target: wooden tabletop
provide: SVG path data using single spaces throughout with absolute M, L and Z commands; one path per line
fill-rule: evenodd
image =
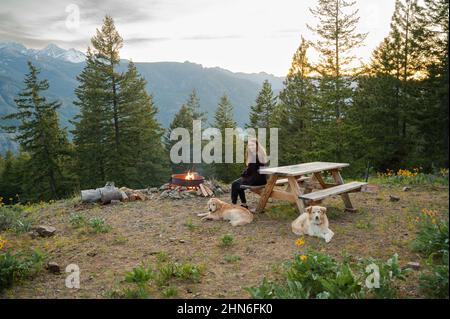
M 341 163 L 319 162 L 312 162 L 306 163 L 296 165 L 286 166 L 267 168 L 261 168 L 259 171 L 260 174 L 268 175 L 287 176 L 298 176 L 318 172 L 331 170 L 338 169 L 349 166 L 349 163 Z

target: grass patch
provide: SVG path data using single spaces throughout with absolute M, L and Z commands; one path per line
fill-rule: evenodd
M 195 230 L 198 227 L 193 223 L 192 219 L 189 219 L 185 224 L 186 227 L 191 231 Z
M 225 255 L 224 257 L 224 261 L 226 261 L 228 263 L 235 263 L 241 260 L 241 257 L 237 255 Z
M 21 205 L 8 205 L 6 206 L 0 206 L 0 231 L 11 230 L 17 233 L 22 233 L 30 231 L 32 227 L 33 223 L 31 219 L 27 217 L 27 213 Z
M 154 278 L 154 273 L 151 267 L 146 267 L 143 265 L 139 265 L 138 267 L 134 267 L 132 271 L 127 273 L 125 277 L 125 281 L 131 283 L 145 283 Z
M 177 296 L 178 295 L 178 291 L 177 287 L 173 286 L 169 286 L 171 287 L 168 287 L 161 292 L 161 295 L 165 298 L 173 298 Z
M 104 219 L 99 217 L 95 217 L 88 219 L 83 215 L 78 213 L 74 213 L 70 215 L 69 222 L 75 229 L 83 229 L 89 232 L 98 233 L 106 233 L 112 230 L 112 226 L 106 223 Z
M 233 235 L 229 234 L 224 234 L 220 239 L 220 243 L 218 244 L 222 247 L 228 247 L 232 246 L 235 242 Z
M 303 255 L 296 255 L 293 262 L 287 264 L 287 269 L 283 275 L 284 279 L 280 282 L 274 282 L 264 279 L 260 285 L 255 287 L 246 288 L 253 298 L 276 299 L 349 299 L 372 298 L 393 298 L 397 295 L 393 284 L 395 279 L 404 279 L 404 272 L 399 266 L 396 254 L 386 262 L 370 259 L 359 262 L 352 263 L 348 259 L 343 262 L 339 262 L 327 254 L 312 251 L 308 251 Z M 367 285 L 368 276 L 371 272 L 367 272 L 367 266 L 377 268 L 379 272 L 379 287 Z
M 8 251 L 4 253 L 0 253 L 0 292 L 5 289 L 11 287 L 15 283 L 22 280 L 33 277 L 41 271 L 44 262 L 46 258 L 44 254 L 38 250 L 33 250 L 29 251 L 25 251 L 16 253 L 12 253 Z
M 105 233 L 109 232 L 112 228 L 113 227 L 108 224 L 107 224 L 103 218 L 95 217 L 89 220 L 89 225 L 92 231 L 96 233 Z
M 298 212 L 294 204 L 288 203 L 278 203 L 274 205 L 273 204 L 270 208 L 266 208 L 266 214 L 270 219 L 283 220 L 283 221 L 288 220 L 292 221 L 298 217 Z

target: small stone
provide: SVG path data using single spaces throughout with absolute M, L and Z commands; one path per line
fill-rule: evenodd
M 269 240 L 268 243 L 271 244 L 275 244 L 276 242 L 276 241 L 272 239 L 273 240 Z
M 96 256 L 98 254 L 95 252 L 89 252 L 88 251 L 87 256 L 92 257 Z
M 119 200 L 111 200 L 110 205 L 119 205 L 123 203 Z
M 415 270 L 419 270 L 420 268 L 420 263 L 418 262 L 408 262 L 406 266 L 406 268 L 409 268 Z
M 402 188 L 403 193 L 404 192 L 406 192 L 412 189 L 410 187 L 406 187 L 406 186 Z
M 158 192 L 158 188 L 154 187 L 150 188 L 149 187 L 149 192 L 152 193 L 157 193 Z
M 56 228 L 49 226 L 40 225 L 35 227 L 34 226 L 34 230 L 38 233 L 39 236 L 44 237 L 49 237 L 53 236 L 56 231 Z
M 190 294 L 193 293 L 192 289 L 191 288 L 187 288 L 186 291 L 186 292 Z
M 51 273 L 58 274 L 61 272 L 60 266 L 55 262 L 48 262 L 47 266 L 47 270 Z
M 390 200 L 391 202 L 395 202 L 400 201 L 400 197 L 392 195 L 390 195 Z
M 168 239 L 171 241 L 172 242 L 176 241 L 176 237 L 172 237 Z
M 28 236 L 29 235 L 31 239 L 35 239 L 37 236 L 38 238 L 38 236 L 37 232 L 33 231 L 29 231 L 31 232 L 28 232 Z
M 185 243 L 186 241 L 182 239 L 180 239 L 179 242 L 181 243 Z

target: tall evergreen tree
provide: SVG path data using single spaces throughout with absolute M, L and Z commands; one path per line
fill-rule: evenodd
M 193 155 L 193 120 L 202 120 L 202 125 L 206 117 L 206 113 L 201 111 L 200 100 L 195 89 L 194 89 L 189 96 L 185 103 L 181 106 L 180 110 L 176 113 L 170 124 L 168 131 L 165 138 L 166 147 L 169 152 L 172 147 L 177 141 L 170 141 L 170 135 L 173 130 L 177 128 L 183 128 L 187 129 L 190 135 L 190 148 L 191 160 Z M 172 164 L 172 171 L 177 173 L 184 172 L 193 168 L 193 166 L 196 170 L 200 168 L 201 164 L 195 164 L 195 166 L 191 163 L 180 163 L 178 164 Z
M 225 128 L 236 128 L 237 125 L 234 119 L 233 111 L 233 107 L 228 99 L 227 95 L 223 95 L 220 99 L 216 112 L 214 116 L 214 122 L 212 123 L 212 127 L 217 128 L 221 132 L 222 138 L 222 163 L 214 163 L 214 173 L 217 178 L 226 182 L 229 182 L 239 177 L 242 172 L 243 165 L 235 163 L 225 163 Z M 234 139 L 233 144 L 233 149 L 235 149 L 236 142 Z
M 129 62 L 128 68 L 121 81 L 119 100 L 118 120 L 120 121 L 120 133 L 122 141 L 119 145 L 118 168 L 119 170 L 116 179 L 120 183 L 134 187 L 152 186 L 160 184 L 167 178 L 168 172 L 168 156 L 162 142 L 163 130 L 161 126 L 156 119 L 157 109 L 154 104 L 152 96 L 148 94 L 145 88 L 147 82 L 138 72 L 133 62 Z
M 112 129 L 110 123 L 111 123 L 106 101 L 106 84 L 102 77 L 102 73 L 98 70 L 94 55 L 90 49 L 88 49 L 85 67 L 82 72 L 77 78 L 79 85 L 75 90 L 75 94 L 78 99 L 73 103 L 80 108 L 80 114 L 75 117 L 73 123 L 75 128 L 73 132 L 76 149 L 78 168 L 77 170 L 81 186 L 87 188 L 93 188 L 97 187 L 105 182 L 109 176 L 112 158 L 110 156 L 110 148 L 108 141 Z
M 316 27 L 309 27 L 320 39 L 311 44 L 320 54 L 320 61 L 314 68 L 320 75 L 318 98 L 318 105 L 321 115 L 321 124 L 317 133 L 323 151 L 318 155 L 329 160 L 342 161 L 344 156 L 345 130 L 344 120 L 353 94 L 352 83 L 356 72 L 354 50 L 361 45 L 367 35 L 355 32 L 359 19 L 357 10 L 347 13 L 354 5 L 355 1 L 335 0 L 319 0 L 318 6 L 310 11 L 320 21 Z
M 449 65 L 448 55 L 449 41 L 449 26 L 448 22 L 449 4 L 448 0 L 425 0 L 425 13 L 423 16 L 423 36 L 420 40 L 422 51 L 426 52 L 427 72 L 428 78 L 423 82 L 424 90 L 424 102 L 413 119 L 416 119 L 416 124 L 420 133 L 421 139 L 421 150 L 420 148 L 421 166 L 431 168 L 430 165 L 437 167 L 449 167 Z
M 397 0 L 392 20 L 390 33 L 374 52 L 367 75 L 358 79 L 358 89 L 354 100 L 355 105 L 348 117 L 353 123 L 359 123 L 360 139 L 366 139 L 365 143 L 369 146 L 363 157 L 370 162 L 379 170 L 409 167 L 414 164 L 415 152 L 415 146 L 419 137 L 414 123 L 417 111 L 420 107 L 420 82 L 418 78 L 424 74 L 423 52 L 420 47 L 419 41 L 422 31 L 420 21 L 422 11 L 415 0 Z M 359 146 L 352 149 L 357 155 Z
M 275 119 L 274 114 L 276 106 L 276 102 L 277 98 L 273 93 L 271 85 L 268 80 L 264 80 L 262 88 L 257 97 L 254 105 L 251 106 L 249 118 L 250 121 L 247 127 L 254 128 L 268 128 L 274 127 L 275 123 Z
M 121 73 L 115 71 L 120 62 L 119 51 L 123 42 L 115 27 L 111 17 L 106 16 L 102 27 L 91 40 L 93 47 L 92 51 L 88 50 L 86 65 L 83 71 L 78 78 L 80 84 L 76 90 L 77 99 L 76 103 L 80 108 L 80 113 L 75 124 L 74 137 L 77 149 L 81 183 L 83 187 L 97 187 L 106 181 L 113 181 L 119 185 L 126 185 L 132 187 L 141 187 L 160 183 L 166 173 L 167 154 L 162 145 L 162 129 L 155 118 L 157 111 L 152 98 L 145 90 L 146 82 L 137 71 L 134 63 L 129 62 L 127 72 Z
M 314 148 L 314 134 L 313 130 L 315 109 L 315 104 L 314 97 L 316 93 L 316 89 L 312 75 L 312 69 L 308 59 L 307 53 L 309 46 L 308 42 L 302 37 L 301 42 L 293 57 L 292 63 L 284 83 L 284 87 L 279 96 L 280 102 L 276 110 L 276 116 L 279 129 L 279 152 L 280 156 L 279 160 L 282 165 L 286 165 L 313 160 L 311 152 Z
M 25 78 L 25 89 L 21 92 L 15 100 L 18 111 L 2 118 L 6 120 L 17 120 L 19 123 L 15 125 L 4 127 L 8 133 L 16 133 L 15 139 L 20 145 L 23 151 L 29 153 L 30 159 L 26 168 L 29 173 L 30 180 L 28 185 L 32 186 L 35 199 L 45 200 L 55 198 L 59 198 L 67 194 L 70 190 L 64 187 L 67 176 L 64 176 L 62 167 L 65 160 L 69 154 L 69 147 L 66 132 L 59 128 L 57 111 L 60 107 L 61 103 L 57 101 L 49 102 L 41 93 L 49 88 L 48 80 L 38 80 L 39 70 L 33 66 L 31 62 L 28 62 L 29 72 Z

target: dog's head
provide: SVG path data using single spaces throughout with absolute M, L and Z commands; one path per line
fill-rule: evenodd
M 320 225 L 321 224 L 325 221 L 326 215 L 326 207 L 316 206 L 310 206 L 306 208 L 306 212 L 308 213 L 309 219 L 312 223 Z
M 210 213 L 213 213 L 220 209 L 222 205 L 221 201 L 215 198 L 211 198 L 208 202 L 207 206 Z

